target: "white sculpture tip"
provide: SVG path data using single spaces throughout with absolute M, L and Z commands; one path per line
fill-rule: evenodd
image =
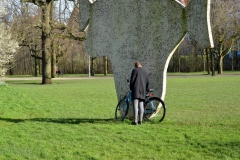
M 89 0 L 89 1 L 92 5 L 96 0 Z

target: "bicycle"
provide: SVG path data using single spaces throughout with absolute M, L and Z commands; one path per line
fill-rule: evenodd
M 164 118 L 166 114 L 166 107 L 165 103 L 161 99 L 157 97 L 153 97 L 153 89 L 149 89 L 148 94 L 147 92 L 144 104 L 144 113 L 143 118 L 147 120 L 148 121 L 150 121 L 151 116 L 157 112 L 158 110 L 158 116 L 159 114 L 160 118 L 159 122 L 163 121 Z M 128 91 L 124 97 L 124 98 L 121 99 L 117 105 L 115 112 L 115 119 L 118 121 L 122 121 L 127 117 L 129 109 L 129 103 L 132 103 L 131 93 L 131 89 L 130 91 Z

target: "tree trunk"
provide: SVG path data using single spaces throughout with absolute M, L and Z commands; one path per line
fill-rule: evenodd
M 71 57 L 71 73 L 74 74 L 74 54 L 72 52 Z
M 214 59 L 214 53 L 211 48 L 210 50 L 209 48 L 210 52 L 211 60 L 211 64 L 212 76 L 215 76 L 215 67 L 214 62 L 215 64 Z
M 108 72 L 108 57 L 106 56 L 103 57 L 104 63 L 104 76 L 107 76 Z
M 13 75 L 13 69 L 11 67 L 9 70 L 9 74 L 12 75 Z M 9 66 L 12 66 L 11 62 L 9 62 Z
M 231 70 L 234 71 L 234 63 L 235 65 L 234 60 L 235 55 L 233 51 L 232 53 L 231 64 Z
M 13 75 L 13 69 L 9 69 L 9 75 Z
M 210 67 L 209 56 L 209 52 L 207 48 L 205 49 L 206 53 L 206 59 L 207 63 L 206 61 L 207 68 L 207 72 L 209 76 L 210 74 Z
M 222 74 L 223 72 L 223 58 L 224 57 L 220 56 L 218 62 L 218 74 Z
M 51 47 L 50 30 L 51 30 L 50 23 L 50 15 L 51 3 L 53 3 L 53 1 L 52 1 L 49 3 L 46 2 L 44 6 L 42 6 L 42 20 L 43 24 L 42 33 L 42 84 L 50 84 L 52 83 L 51 76 L 51 53 L 50 55 Z
M 178 46 L 177 53 L 177 72 L 180 72 L 180 48 Z
M 57 69 L 56 61 L 57 63 L 55 48 L 52 40 L 51 45 L 52 43 L 51 47 L 52 51 L 51 58 L 51 77 L 54 78 L 56 77 L 56 67 Z
M 173 54 L 172 59 L 172 67 L 174 73 L 175 71 L 175 54 Z
M 240 64 L 239 66 L 240 63 L 238 62 L 240 62 L 239 59 L 237 52 L 238 53 L 237 51 L 236 53 L 236 70 L 239 70 L 240 68 L 239 69 Z
M 35 56 L 34 59 L 34 76 L 37 77 L 39 76 L 39 63 L 37 58 Z
M 57 66 L 56 64 L 57 60 L 56 55 L 56 51 L 53 39 L 51 39 L 51 53 L 52 51 L 51 56 L 51 78 L 55 78 L 56 76 L 56 70 Z M 50 22 L 53 22 L 54 20 L 54 7 L 53 2 L 54 2 L 53 0 L 50 4 L 49 18 Z
M 206 69 L 206 62 L 205 61 L 206 49 L 204 49 L 203 51 L 202 58 L 203 70 L 205 73 Z
M 94 63 L 94 59 L 97 57 L 91 57 L 91 76 L 94 76 L 95 74 Z

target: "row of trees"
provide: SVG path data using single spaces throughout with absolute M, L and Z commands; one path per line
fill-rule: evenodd
M 111 64 L 106 57 L 91 57 L 89 61 L 89 55 L 83 51 L 85 36 L 87 35 L 83 32 L 79 32 L 79 14 L 78 1 L 68 0 L 22 0 L 21 3 L 17 0 L 6 1 L 8 4 L 8 15 L 4 17 L 5 23 L 9 26 L 9 30 L 18 41 L 20 48 L 16 57 L 16 61 L 13 67 L 8 74 L 32 74 L 36 76 L 42 75 L 42 83 L 47 84 L 51 83 L 51 78 L 56 77 L 55 73 L 56 67 L 64 73 L 88 73 L 89 69 L 89 62 L 91 65 L 91 74 L 94 75 L 95 73 L 107 75 L 108 73 L 112 73 Z M 215 46 L 215 49 L 201 48 L 191 37 L 187 37 L 172 57 L 169 67 L 169 71 L 180 72 L 206 71 L 213 74 L 216 69 L 220 75 L 224 69 L 239 69 L 240 58 L 237 53 L 238 42 L 240 33 L 240 18 L 239 14 L 240 8 L 239 2 L 235 0 L 212 0 L 211 20 Z M 227 58 L 230 51 L 234 54 L 231 59 Z M 185 0 L 186 4 L 190 1 Z
M 212 30 L 214 41 L 215 49 L 201 48 L 191 37 L 187 37 L 178 49 L 174 55 L 170 64 L 169 71 L 177 72 L 184 71 L 182 72 L 203 71 L 207 71 L 210 75 L 210 70 L 214 76 L 214 71 L 217 70 L 218 74 L 223 74 L 223 69 L 228 70 L 240 70 L 240 0 L 211 0 L 211 22 Z M 190 1 L 185 0 L 185 5 Z M 231 56 L 227 56 L 230 52 Z

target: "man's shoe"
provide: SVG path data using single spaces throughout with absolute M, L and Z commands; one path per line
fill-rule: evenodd
M 132 122 L 131 125 L 138 125 L 138 123 L 134 122 Z
M 142 121 L 138 121 L 138 124 L 142 125 Z

